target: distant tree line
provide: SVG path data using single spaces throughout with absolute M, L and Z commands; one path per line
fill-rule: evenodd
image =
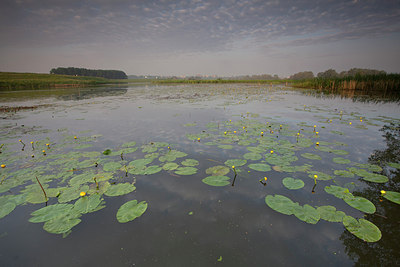
M 384 71 L 371 69 L 353 68 L 352 69 L 338 73 L 333 69 L 329 69 L 323 72 L 319 72 L 317 75 L 318 78 L 339 78 L 354 77 L 358 76 L 375 75 L 379 75 L 386 74 L 386 72 Z M 303 71 L 305 72 L 300 72 L 293 75 L 289 77 L 289 79 L 294 80 L 302 80 L 315 78 L 313 72 L 309 71 Z
M 57 67 L 59 68 L 55 68 L 51 69 L 50 74 L 70 75 L 77 76 L 101 77 L 109 79 L 126 79 L 128 78 L 124 71 L 116 70 L 95 70 L 82 68 L 68 67 L 67 68 L 61 67 Z

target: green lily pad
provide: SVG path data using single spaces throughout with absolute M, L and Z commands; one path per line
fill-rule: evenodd
M 335 207 L 333 206 L 329 206 L 321 206 L 317 208 L 318 213 L 319 212 L 321 220 L 322 219 L 331 222 L 342 222 L 345 215 L 345 213 L 341 211 L 337 211 Z
M 183 164 L 181 165 L 192 167 L 199 165 L 199 161 L 194 159 L 186 159 L 180 163 Z
M 350 197 L 346 197 L 342 199 L 349 205 L 354 208 L 366 213 L 372 214 L 375 213 L 376 209 L 375 205 L 372 202 L 365 198 L 358 196 L 354 196 Z
M 224 164 L 229 167 L 235 166 L 236 167 L 244 166 L 247 162 L 247 160 L 241 159 L 232 159 L 225 161 L 225 163 Z
M 351 163 L 351 160 L 342 158 L 340 157 L 335 157 L 334 159 L 333 157 L 333 162 L 340 164 L 347 164 Z
M 138 203 L 137 200 L 132 200 L 123 204 L 118 210 L 116 216 L 117 220 L 121 223 L 125 223 L 133 220 L 139 217 L 147 210 L 148 204 L 144 201 Z
M 293 190 L 299 189 L 304 187 L 304 182 L 300 179 L 296 179 L 289 177 L 287 177 L 282 180 L 283 185 L 287 188 Z
M 368 173 L 368 174 L 363 176 L 363 180 L 365 180 L 370 182 L 379 183 L 385 183 L 389 181 L 388 177 L 387 177 L 383 175 L 372 173 Z
M 132 147 L 136 146 L 136 142 L 134 141 L 130 142 L 128 142 L 123 144 L 123 145 L 120 146 L 122 147 Z
M 329 194 L 331 194 L 338 198 L 342 199 L 346 197 L 350 197 L 353 196 L 349 191 L 349 189 L 347 188 L 342 187 L 334 185 L 330 185 L 332 186 L 325 186 L 324 190 Z
M 103 154 L 105 155 L 109 155 L 113 152 L 109 149 L 105 149 L 107 150 L 103 151 Z
M 371 164 L 365 164 L 358 163 L 354 164 L 354 165 L 360 168 L 368 169 L 369 171 L 374 172 L 381 172 L 383 170 L 379 165 Z
M 257 161 L 255 160 L 259 160 L 263 157 L 260 154 L 251 152 L 249 153 L 247 153 L 242 156 L 247 160 L 252 160 Z
M 112 185 L 110 186 L 105 193 L 106 196 L 118 196 L 127 194 L 134 191 L 136 188 L 133 184 L 127 183 L 118 183 L 120 184 Z
M 388 162 L 387 165 L 393 168 L 395 168 L 400 169 L 400 163 Z
M 177 158 L 186 157 L 187 155 L 186 153 L 176 150 L 172 150 L 168 152 L 167 155 L 173 156 Z
M 225 149 L 233 149 L 233 146 L 231 145 L 218 145 L 218 148 Z
M 261 163 L 257 163 L 253 164 L 249 164 L 248 167 L 251 169 L 258 171 L 264 172 L 271 171 L 271 167 L 269 165 Z
M 213 186 L 225 186 L 230 184 L 230 178 L 226 176 L 225 176 L 211 175 L 213 176 L 209 176 L 203 179 L 202 178 L 202 182 L 208 185 Z
M 346 155 L 350 153 L 344 150 L 331 150 L 331 152 L 337 155 Z
M 381 238 L 381 232 L 377 226 L 370 222 L 364 219 L 359 219 L 358 221 L 354 218 L 350 216 L 347 216 L 343 217 L 343 224 L 346 228 L 346 229 L 357 237 L 367 242 L 376 242 L 380 240 Z
M 397 204 L 400 204 L 400 194 L 399 192 L 391 191 L 386 191 L 386 193 L 382 196 L 388 200 L 393 202 Z
M 0 219 L 8 215 L 9 214 L 15 209 L 16 205 L 15 203 L 11 202 L 6 202 L 5 204 L 1 205 L 0 214 Z
M 298 207 L 294 209 L 294 215 L 299 219 L 305 222 L 312 224 L 316 224 L 320 219 L 320 215 L 318 211 L 314 208 L 311 206 L 307 204 L 306 203 L 303 207 L 299 206 Z
M 313 160 L 322 160 L 322 158 L 318 155 L 310 153 L 305 153 L 301 154 L 302 157 Z
M 196 173 L 197 173 L 197 168 L 191 167 L 180 167 L 176 169 L 175 173 L 179 175 L 192 175 Z
M 314 179 L 314 175 L 318 175 L 317 182 L 320 181 L 324 181 L 331 180 L 332 178 L 331 176 L 322 172 L 316 171 L 308 171 L 309 175 L 310 178 Z
M 344 170 L 335 170 L 334 173 L 335 175 L 345 177 L 350 178 L 354 177 L 354 174 L 351 172 Z
M 97 194 L 93 194 L 91 195 L 82 197 L 77 200 L 74 205 L 74 210 L 75 210 L 83 214 L 88 213 L 90 213 L 98 210 L 98 208 L 102 201 L 101 195 Z
M 117 162 L 109 162 L 105 164 L 104 163 L 103 170 L 106 171 L 115 171 L 121 168 L 121 163 Z
M 45 222 L 47 221 L 63 215 L 63 214 L 67 214 L 71 211 L 74 206 L 75 205 L 69 204 L 52 204 L 54 205 L 47 206 L 37 210 L 31 213 L 32 217 L 28 220 L 33 223 Z
M 167 171 L 172 170 L 174 170 L 178 168 L 180 166 L 176 163 L 172 162 L 167 162 L 169 163 L 164 164 L 162 168 L 163 169 Z
M 218 166 L 211 167 L 205 170 L 206 174 L 210 175 L 221 176 L 222 176 L 230 172 L 230 168 L 229 168 L 225 166 L 220 165 Z
M 276 211 L 286 215 L 290 215 L 294 214 L 295 209 L 299 208 L 299 204 L 294 202 L 288 198 L 284 196 L 280 195 L 276 195 L 272 196 L 273 195 L 267 195 L 265 199 L 266 204 L 271 208 Z
M 153 166 L 149 166 L 144 170 L 143 174 L 145 175 L 149 175 L 157 173 L 161 171 L 162 169 L 163 168 L 157 165 L 151 165 Z
M 51 220 L 45 222 L 43 229 L 50 233 L 58 234 L 62 234 L 66 233 L 72 229 L 75 226 L 81 222 L 80 218 L 79 220 L 80 214 L 78 213 L 68 213 L 70 214 L 65 214 L 62 216 L 57 217 Z

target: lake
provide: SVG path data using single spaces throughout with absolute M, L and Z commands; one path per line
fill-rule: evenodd
M 299 266 L 400 265 L 400 170 L 400 110 L 398 102 L 377 98 L 359 96 L 355 98 L 327 95 L 311 90 L 295 90 L 281 86 L 234 84 L 212 85 L 166 85 L 138 84 L 128 86 L 32 91 L 0 92 L 0 164 L 4 164 L 0 170 L 0 266 Z

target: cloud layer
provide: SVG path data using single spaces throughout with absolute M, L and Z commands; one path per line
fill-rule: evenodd
M 95 51 L 117 50 L 138 57 L 165 57 L 170 60 L 171 55 L 225 53 L 231 51 L 247 53 L 251 51 L 275 52 L 316 45 L 333 44 L 338 42 L 395 36 L 393 42 L 399 42 L 400 24 L 400 1 L 345 1 L 341 0 L 329 1 L 259 1 L 255 0 L 191 1 L 134 1 L 122 0 L 108 1 L 104 0 L 90 1 L 61 0 L 57 1 L 43 0 L 6 0 L 0 2 L 0 32 L 2 36 L 1 47 L 2 53 L 8 49 L 49 49 L 64 48 L 64 52 L 69 49 L 76 50 L 83 49 Z

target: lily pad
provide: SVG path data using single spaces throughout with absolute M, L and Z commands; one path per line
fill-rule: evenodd
M 332 178 L 331 176 L 322 172 L 316 171 L 308 171 L 309 175 L 309 177 L 314 179 L 314 175 L 317 175 L 318 176 L 317 181 L 324 181 L 331 180 Z
M 117 220 L 121 223 L 125 223 L 133 220 L 139 217 L 147 210 L 148 204 L 144 201 L 138 203 L 137 200 L 132 200 L 125 203 L 119 208 L 117 213 L 116 216 Z
M 399 192 L 391 191 L 386 191 L 386 192 L 383 197 L 390 201 L 391 201 L 397 204 L 400 204 L 400 194 Z
M 31 213 L 33 217 L 29 219 L 30 222 L 35 223 L 44 222 L 55 218 L 64 215 L 62 214 L 67 214 L 71 211 L 74 206 L 75 205 L 69 204 L 52 204 L 54 205 L 47 206 L 37 210 Z
M 220 165 L 218 166 L 211 167 L 205 170 L 206 174 L 210 175 L 221 176 L 222 176 L 230 172 L 230 168 L 229 168 L 225 166 Z
M 372 214 L 375 213 L 376 209 L 375 205 L 372 202 L 365 198 L 357 196 L 352 196 L 354 197 L 346 197 L 342 199 L 349 205 L 354 208 L 366 213 Z
M 351 172 L 344 170 L 335 170 L 334 173 L 335 175 L 345 177 L 350 178 L 354 177 L 354 174 Z
M 318 155 L 310 153 L 305 153 L 301 154 L 302 157 L 313 160 L 322 160 L 322 158 Z
M 311 206 L 307 204 L 306 203 L 303 207 L 299 206 L 294 209 L 294 215 L 299 219 L 305 222 L 312 224 L 316 224 L 320 219 L 320 215 L 318 211 L 314 208 Z
M 395 168 L 400 169 L 400 163 L 388 162 L 387 165 L 393 168 Z
M 365 180 L 370 182 L 379 183 L 385 183 L 389 181 L 388 177 L 387 177 L 383 175 L 372 173 L 368 173 L 368 174 L 363 176 L 363 180 Z
M 176 169 L 175 173 L 179 175 L 192 175 L 196 173 L 197 173 L 197 168 L 191 167 L 180 167 Z
M 335 207 L 333 206 L 329 206 L 329 205 L 327 206 L 321 206 L 317 208 L 317 210 L 320 214 L 321 219 L 331 222 L 341 222 L 343 221 L 343 217 L 346 215 L 345 213 L 341 211 L 337 211 Z
M 267 195 L 265 199 L 266 204 L 271 208 L 276 211 L 286 215 L 290 215 L 294 214 L 294 210 L 298 208 L 300 204 L 294 202 L 288 198 L 284 196 L 280 195 L 276 195 L 272 196 L 273 195 Z
M 192 167 L 199 165 L 199 161 L 194 159 L 186 159 L 180 163 L 183 164 L 181 165 Z
M 163 168 L 157 165 L 151 165 L 153 166 L 149 166 L 144 170 L 143 174 L 145 175 L 149 175 L 157 173 L 161 171 L 162 169 Z
M 233 149 L 233 146 L 231 145 L 218 145 L 218 148 L 225 149 Z
M 97 194 L 93 194 L 91 195 L 82 197 L 75 202 L 74 206 L 74 210 L 75 210 L 83 214 L 93 212 L 98 210 L 98 208 L 102 201 L 101 195 Z
M 68 213 L 70 214 L 65 214 L 48 221 L 46 221 L 43 227 L 43 229 L 50 233 L 58 234 L 62 234 L 66 233 L 72 229 L 75 226 L 81 222 L 80 218 L 79 220 L 80 214 L 78 213 Z
M 241 159 L 232 159 L 225 161 L 225 163 L 224 164 L 229 167 L 234 166 L 236 167 L 243 166 L 247 163 L 247 160 Z
M 128 142 L 123 144 L 123 145 L 120 146 L 122 147 L 132 147 L 136 146 L 136 142 L 134 141 L 130 142 Z
M 287 177 L 282 180 L 283 185 L 287 188 L 293 190 L 299 189 L 304 187 L 304 182 L 300 179 L 295 179 L 291 177 Z
M 15 208 L 16 207 L 15 203 L 11 202 L 6 202 L 5 204 L 1 205 L 0 214 L 0 219 L 6 216 L 12 212 Z
M 332 159 L 333 161 L 334 162 L 340 164 L 347 164 L 351 163 L 351 160 L 339 157 L 336 157 Z
M 367 242 L 376 242 L 380 240 L 381 238 L 381 232 L 377 226 L 370 222 L 364 219 L 359 219 L 358 221 L 354 218 L 350 216 L 347 216 L 343 217 L 343 224 L 346 228 L 346 229 L 357 237 Z
M 211 186 L 225 186 L 230 184 L 230 178 L 226 176 L 211 175 L 213 176 L 209 176 L 203 179 L 202 178 L 202 182 Z
M 110 186 L 105 193 L 106 196 L 118 196 L 127 194 L 134 191 L 136 188 L 133 184 L 127 183 L 118 183 L 120 184 L 112 185 Z
M 180 166 L 176 163 L 173 162 L 169 162 L 165 164 L 162 167 L 162 169 L 166 170 L 166 171 L 178 169 L 177 168 Z
M 271 167 L 267 164 L 260 163 L 256 163 L 254 164 L 249 164 L 248 167 L 254 170 L 264 172 L 271 171 Z
M 106 171 L 115 171 L 121 168 L 121 163 L 117 162 L 109 162 L 105 164 L 104 163 L 103 170 Z
M 252 160 L 257 161 L 255 160 L 259 160 L 263 157 L 260 154 L 251 152 L 249 153 L 247 153 L 242 156 L 247 160 Z

